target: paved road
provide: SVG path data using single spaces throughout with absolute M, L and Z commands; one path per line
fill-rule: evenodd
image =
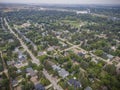
M 75 48 L 77 48 L 85 52 L 89 52 L 79 47 L 80 46 L 82 45 L 75 45 L 71 43 L 66 40 L 59 37 L 57 37 L 58 39 L 65 42 L 70 45 L 71 45 L 73 46 L 62 51 L 64 51 L 69 50 Z M 103 61 L 109 63 L 107 64 L 111 64 L 111 62 L 109 62 L 109 61 L 97 56 L 90 52 L 90 54 L 98 59 L 102 60 Z
M 4 18 L 5 23 L 12 34 L 14 34 L 15 37 L 19 40 L 21 45 L 29 54 L 32 60 L 32 63 L 34 63 L 38 65 L 40 65 L 40 64 L 39 60 L 35 57 L 25 44 L 22 40 L 22 39 L 18 37 L 18 36 L 11 28 L 8 23 L 6 19 Z
M 50 75 L 49 74 L 44 68 L 43 73 L 51 83 L 54 87 L 55 85 L 54 89 L 57 90 L 63 90 L 61 86 L 57 84 L 57 81 L 51 79 L 54 78 Z
M 6 19 L 4 18 L 5 23 L 10 31 L 20 42 L 22 46 L 28 53 L 32 59 L 32 63 L 34 63 L 38 65 L 40 65 L 40 62 L 39 61 L 32 53 L 24 43 L 22 40 L 23 39 L 20 39 L 16 33 L 12 30 L 8 23 Z M 53 79 L 52 81 L 52 76 L 51 78 L 48 72 L 47 74 L 47 72 L 44 68 L 43 73 L 45 76 L 52 84 L 55 89 L 56 90 L 63 90 Z
M 30 42 L 34 49 L 35 50 L 37 50 L 37 47 L 33 42 L 20 32 L 16 26 L 15 24 L 14 27 L 18 34 L 19 33 L 25 40 Z

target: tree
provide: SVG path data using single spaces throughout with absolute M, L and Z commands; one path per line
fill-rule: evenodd
M 3 66 L 0 62 L 0 72 L 3 71 Z
M 104 52 L 102 51 L 104 50 L 96 50 L 95 53 L 97 56 L 102 56 Z
M 33 90 L 34 89 L 34 85 L 33 82 L 29 81 L 26 79 L 22 81 L 21 84 L 21 89 L 24 90 Z
M 0 85 L 1 85 L 0 89 L 3 90 L 9 90 L 9 85 L 8 87 L 9 83 L 9 79 L 7 79 L 7 77 L 4 72 L 1 76 Z
M 13 79 L 16 78 L 17 75 L 16 70 L 17 72 L 17 68 L 13 66 L 12 66 L 8 68 L 8 72 L 11 78 L 12 76 Z
M 43 55 L 39 57 L 40 63 L 41 61 L 42 65 L 47 57 L 46 55 Z
M 58 72 L 57 71 L 53 71 L 53 76 L 58 76 Z
M 115 53 L 115 55 L 120 57 L 120 50 L 116 50 Z
M 41 77 L 40 81 L 42 85 L 46 86 L 50 84 L 50 83 L 45 77 Z
M 42 71 L 40 71 L 37 73 L 38 79 L 38 80 L 42 77 L 43 77 Z
M 106 64 L 105 71 L 106 71 L 112 75 L 114 75 L 116 73 L 116 69 L 115 65 L 111 64 L 113 65 L 109 64 L 107 66 Z
M 73 62 L 69 61 L 68 62 L 65 66 L 65 67 L 67 70 L 71 69 L 72 65 L 72 63 Z

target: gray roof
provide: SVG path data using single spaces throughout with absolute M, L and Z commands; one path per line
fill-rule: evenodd
M 59 66 L 55 65 L 54 65 L 51 67 L 55 70 L 59 71 L 61 68 Z
M 111 59 L 115 56 L 109 54 L 106 56 L 110 59 Z
M 92 90 L 92 88 L 88 86 L 89 87 L 87 87 L 83 90 Z
M 45 90 L 44 86 L 39 83 L 35 85 L 35 90 Z
M 14 64 L 14 61 L 7 61 L 7 65 L 11 65 Z
M 69 75 L 69 71 L 68 73 L 65 69 L 60 69 L 62 70 L 58 71 L 59 75 L 60 76 L 64 78 L 68 76 Z
M 17 80 L 13 80 L 12 83 L 13 86 L 19 83 L 18 82 Z
M 45 54 L 42 52 L 38 52 L 38 56 L 41 56 Z
M 63 77 L 64 78 L 69 75 L 69 72 L 64 69 L 63 69 L 60 67 L 56 65 L 54 65 L 52 66 L 53 70 L 56 70 L 58 72 L 59 76 Z
M 81 83 L 78 81 L 74 79 L 72 79 L 68 80 L 68 82 L 69 84 L 74 86 L 76 88 L 80 88 L 81 87 Z
M 26 60 L 26 55 L 19 54 L 18 59 L 21 60 Z
M 31 76 L 35 76 L 36 75 L 33 69 L 31 68 L 27 68 L 26 71 L 28 74 L 29 72 Z

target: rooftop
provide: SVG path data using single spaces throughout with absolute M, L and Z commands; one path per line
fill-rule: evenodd
M 44 86 L 39 83 L 35 85 L 35 90 L 45 90 Z
M 55 70 L 59 71 L 61 68 L 59 66 L 55 65 L 54 65 L 51 67 Z
M 54 70 L 58 71 L 59 77 L 60 75 L 63 79 L 64 78 L 69 75 L 69 72 L 64 69 L 63 69 L 60 67 L 56 65 L 54 65 L 52 66 L 53 70 Z
M 64 69 L 60 69 L 62 70 L 58 71 L 59 75 L 60 76 L 64 78 L 68 76 L 69 74 L 69 72 Z
M 75 79 L 72 79 L 68 80 L 68 82 L 69 84 L 74 86 L 76 88 L 80 88 L 81 87 L 81 83 Z
M 26 68 L 26 72 L 31 74 L 29 75 L 31 76 L 35 76 L 35 74 L 34 70 L 30 67 L 31 68 Z
M 89 87 L 87 87 L 83 90 L 92 90 L 92 88 L 88 86 Z
M 108 54 L 107 54 L 107 56 L 110 60 L 111 59 L 115 56 Z

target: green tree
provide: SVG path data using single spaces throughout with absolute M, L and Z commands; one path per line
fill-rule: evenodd
M 102 56 L 104 52 L 102 51 L 104 50 L 96 50 L 95 53 L 97 56 Z

